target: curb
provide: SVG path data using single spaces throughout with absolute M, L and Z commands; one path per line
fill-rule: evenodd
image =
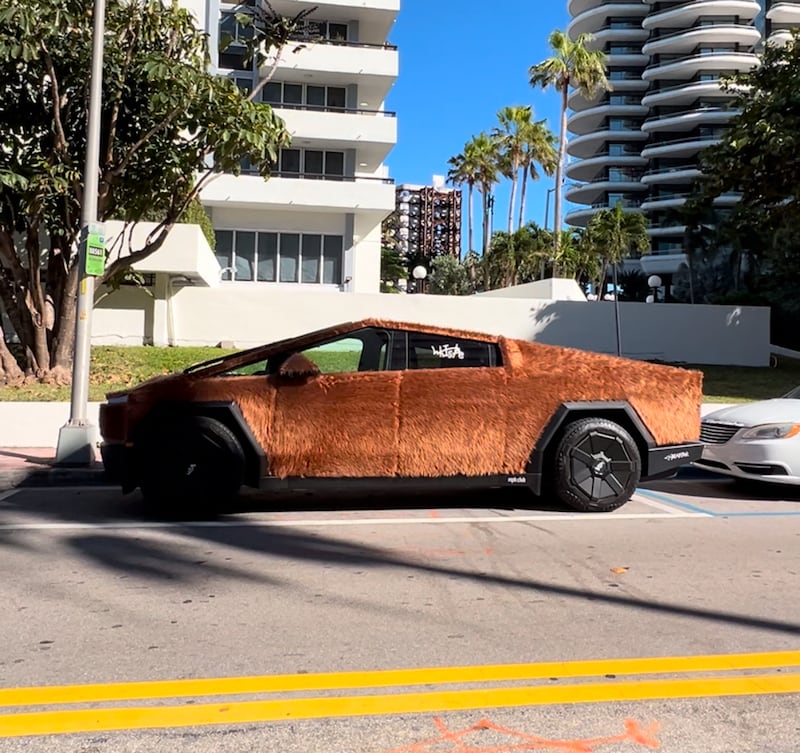
M 106 485 L 110 484 L 103 467 L 99 465 L 98 467 L 80 468 L 59 467 L 11 470 L 0 471 L 0 492 L 22 488 L 39 488 L 46 487 Z

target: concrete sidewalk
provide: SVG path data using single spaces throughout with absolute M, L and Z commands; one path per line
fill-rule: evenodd
M 102 463 L 98 460 L 89 467 L 70 467 L 56 466 L 54 463 L 56 452 L 55 448 L 0 448 L 0 492 L 19 487 L 42 486 L 91 485 L 107 483 Z

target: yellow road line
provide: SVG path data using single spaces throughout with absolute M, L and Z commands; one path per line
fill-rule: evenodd
M 306 719 L 420 713 L 507 707 L 708 697 L 796 693 L 800 691 L 800 674 L 785 675 L 747 676 L 721 678 L 612 682 L 584 684 L 347 697 L 257 701 L 164 707 L 54 711 L 0 715 L 0 737 L 11 737 L 137 729 L 238 724 Z
M 0 706 L 29 706 L 143 699 L 150 699 L 324 690 L 346 690 L 442 684 L 460 684 L 484 682 L 522 681 L 555 677 L 562 679 L 611 675 L 670 674 L 778 668 L 800 666 L 800 651 L 758 653 L 616 659 L 524 664 L 384 670 L 375 671 L 216 678 L 0 689 Z

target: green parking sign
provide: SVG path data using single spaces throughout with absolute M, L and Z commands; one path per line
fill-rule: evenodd
M 105 229 L 103 224 L 90 224 L 85 237 L 86 248 L 85 261 L 85 273 L 90 276 L 103 276 L 105 269 L 106 256 L 105 233 Z

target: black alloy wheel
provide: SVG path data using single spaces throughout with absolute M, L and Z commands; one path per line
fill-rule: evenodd
M 610 420 L 597 418 L 584 418 L 568 425 L 556 449 L 552 481 L 555 494 L 564 504 L 579 511 L 592 512 L 607 512 L 619 508 L 631 498 L 641 477 L 641 459 L 637 445 L 629 433 L 620 425 Z
M 224 511 L 233 503 L 242 485 L 245 460 L 241 445 L 231 430 L 218 420 L 203 416 L 176 416 L 163 419 L 139 442 L 140 486 L 148 513 L 167 518 L 204 518 Z

